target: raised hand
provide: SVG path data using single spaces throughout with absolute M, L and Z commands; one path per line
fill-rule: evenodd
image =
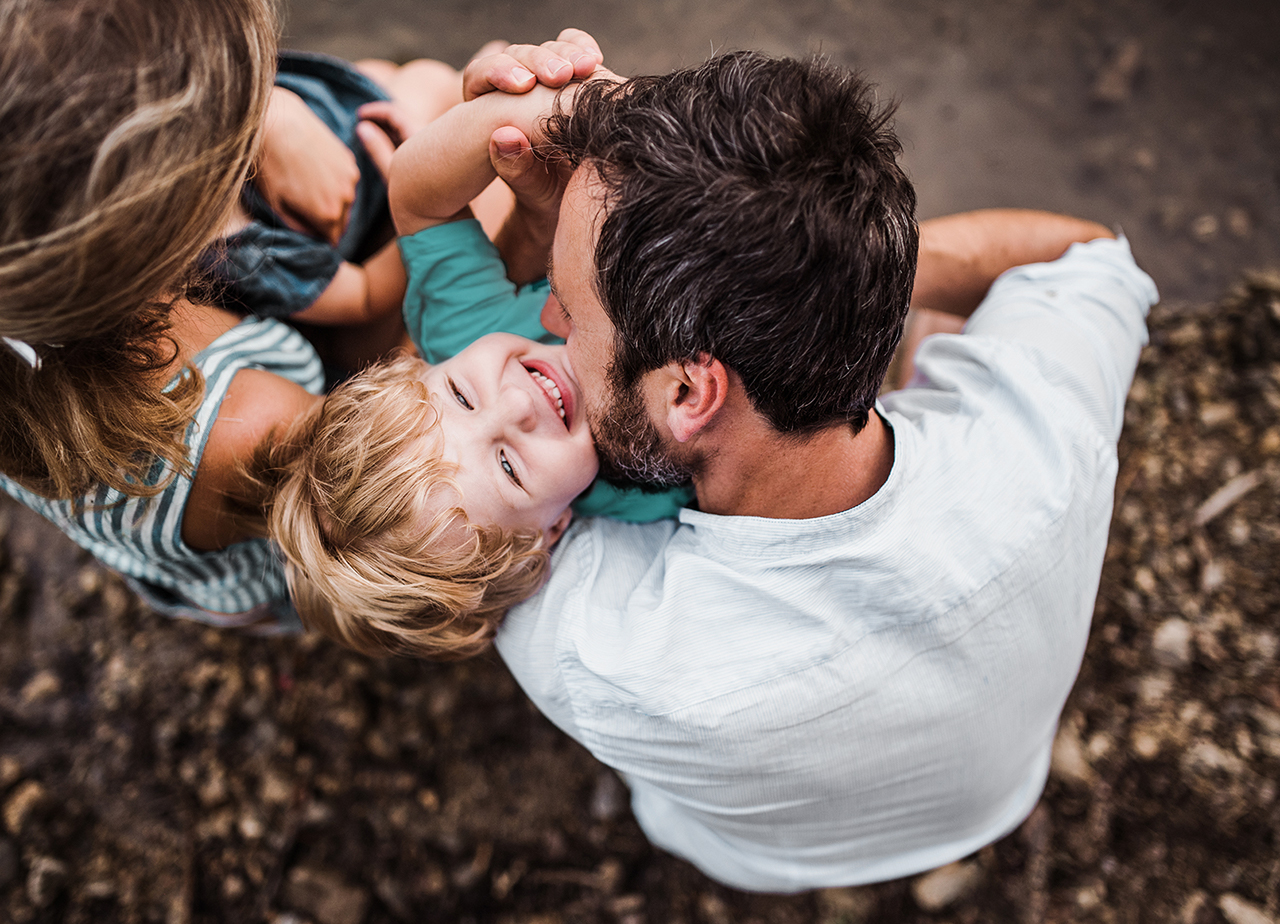
M 603 55 L 594 37 L 579 29 L 569 28 L 562 31 L 556 39 L 539 45 L 515 44 L 509 46 L 502 52 L 476 58 L 467 65 L 463 73 L 463 95 L 466 100 L 494 91 L 516 94 L 526 93 L 538 84 L 553 88 L 563 87 L 572 80 L 588 78 L 603 61 Z

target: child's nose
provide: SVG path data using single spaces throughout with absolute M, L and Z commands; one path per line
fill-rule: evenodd
M 518 387 L 509 388 L 504 394 L 501 405 L 504 421 L 507 425 L 515 426 L 520 430 L 526 432 L 532 431 L 537 425 L 537 397 Z

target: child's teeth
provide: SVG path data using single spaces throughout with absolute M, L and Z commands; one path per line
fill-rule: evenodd
M 555 401 L 559 415 L 563 420 L 565 415 L 562 396 L 558 387 L 553 380 L 535 370 L 530 370 L 530 373 L 541 386 Z

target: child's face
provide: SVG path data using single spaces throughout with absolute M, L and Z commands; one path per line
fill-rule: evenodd
M 475 524 L 548 531 L 553 542 L 569 521 L 568 504 L 590 485 L 599 467 L 580 389 L 572 375 L 564 347 L 543 345 L 511 334 L 492 334 L 478 340 L 451 359 L 426 369 L 423 376 L 441 412 L 440 431 L 445 459 L 459 466 L 455 477 L 468 518 Z

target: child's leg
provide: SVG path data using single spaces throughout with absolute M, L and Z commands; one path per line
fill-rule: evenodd
M 356 68 L 384 89 L 392 100 L 404 109 L 406 116 L 413 124 L 421 125 L 433 120 L 453 106 L 462 101 L 461 73 L 442 62 L 426 59 L 420 59 L 398 66 L 389 61 L 376 59 L 367 59 L 355 63 Z
M 354 63 L 355 67 L 384 89 L 392 100 L 404 108 L 415 124 L 422 125 L 433 120 L 453 106 L 462 101 L 462 74 L 445 63 L 429 59 L 417 59 L 400 66 L 383 59 L 365 59 Z M 495 40 L 485 44 L 473 55 L 473 59 L 500 53 L 507 47 L 507 43 Z

